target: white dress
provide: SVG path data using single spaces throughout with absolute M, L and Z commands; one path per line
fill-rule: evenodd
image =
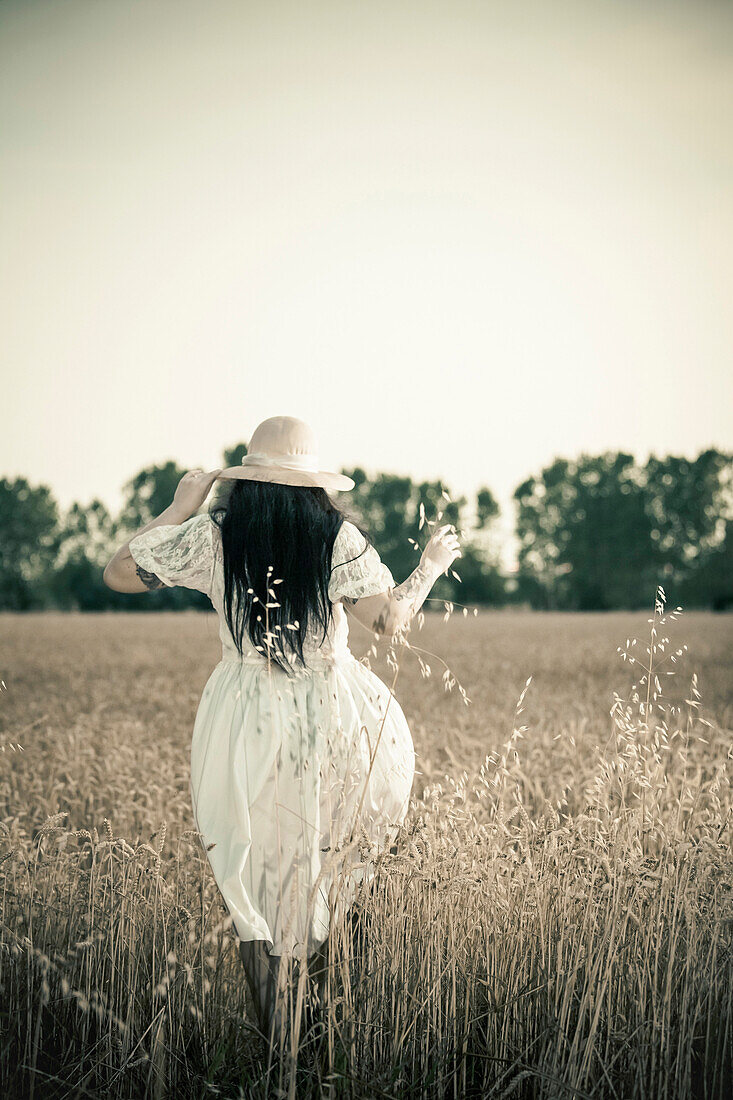
M 358 883 L 373 877 L 373 857 L 391 843 L 407 812 L 415 768 L 414 746 L 405 715 L 386 684 L 352 654 L 348 646 L 348 621 L 340 598 L 373 595 L 395 585 L 391 574 L 371 545 L 363 554 L 365 539 L 352 523 L 344 521 L 335 539 L 328 593 L 333 605 L 333 624 L 322 646 L 314 636 L 303 648 L 309 668 L 290 675 L 255 650 L 245 630 L 240 657 L 225 619 L 223 562 L 219 529 L 206 512 L 177 525 L 159 525 L 133 538 L 128 545 L 134 561 L 169 586 L 179 585 L 206 593 L 218 614 L 223 657 L 210 674 L 199 703 L 192 735 L 190 790 L 195 821 L 213 873 L 239 940 L 268 940 L 270 954 L 310 955 L 328 936 L 330 913 L 350 906 Z M 339 852 L 353 837 L 362 838 L 343 855 Z

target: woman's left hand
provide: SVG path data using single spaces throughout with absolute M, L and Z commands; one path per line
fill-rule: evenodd
M 205 472 L 201 467 L 186 472 L 181 479 L 175 491 L 173 502 L 175 508 L 191 516 L 200 508 L 208 495 L 215 480 L 222 471 L 221 469 Z

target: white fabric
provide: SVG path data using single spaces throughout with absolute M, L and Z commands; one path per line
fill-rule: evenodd
M 241 465 L 268 466 L 277 466 L 293 470 L 303 470 L 316 473 L 319 469 L 318 456 L 310 454 L 298 454 L 272 455 L 261 452 L 257 453 L 249 453 L 242 458 Z
M 407 812 L 415 768 L 414 746 L 405 715 L 385 684 L 349 651 L 348 622 L 340 599 L 375 594 L 394 586 L 393 576 L 355 526 L 345 520 L 334 543 L 329 591 L 335 619 L 323 645 L 307 639 L 304 651 L 310 669 L 291 675 L 268 663 L 244 634 L 244 658 L 240 658 L 223 614 L 224 579 L 219 531 L 207 513 L 177 525 L 158 525 L 128 543 L 134 560 L 169 586 L 180 585 L 207 593 L 218 615 L 223 657 L 209 676 L 199 703 L 192 735 L 190 791 L 195 819 L 207 857 L 239 938 L 269 940 L 271 954 L 309 955 L 328 935 L 330 886 L 339 869 L 337 847 L 354 832 L 366 839 L 367 847 L 348 856 L 349 875 L 330 904 L 338 908 L 350 905 L 358 882 L 373 875 L 372 857 L 390 843 Z

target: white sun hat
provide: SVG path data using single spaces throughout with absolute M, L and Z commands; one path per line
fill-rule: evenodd
M 217 478 L 252 480 L 298 486 L 320 487 L 329 490 L 347 491 L 354 488 L 355 482 L 346 475 L 320 469 L 317 438 L 308 424 L 297 418 L 285 416 L 275 416 L 261 422 L 251 436 L 247 453 L 243 458 L 240 465 L 223 469 Z

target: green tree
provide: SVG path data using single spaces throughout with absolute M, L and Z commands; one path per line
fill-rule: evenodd
M 488 530 L 495 519 L 499 517 L 500 511 L 499 506 L 489 488 L 483 487 L 478 490 L 477 495 L 477 520 L 476 525 L 479 530 Z
M 517 534 L 520 541 L 519 592 L 535 606 L 583 609 L 647 606 L 658 583 L 663 583 L 669 599 L 674 602 L 687 598 L 697 605 L 726 606 L 730 597 L 728 525 L 733 513 L 733 457 L 708 449 L 692 460 L 675 456 L 660 458 L 652 455 L 644 466 L 637 465 L 630 454 L 607 452 L 599 456 L 582 455 L 574 461 L 558 458 L 540 474 L 522 483 L 513 494 L 518 505 Z
M 23 477 L 12 480 L 0 478 L 0 607 L 9 610 L 26 610 L 42 608 L 48 604 L 51 593 L 52 567 L 59 548 L 58 508 L 50 489 L 43 485 L 34 487 Z
M 722 540 L 717 545 L 705 549 L 700 556 L 695 569 L 680 585 L 680 601 L 683 606 L 709 607 L 715 611 L 725 611 L 733 609 L 733 540 L 732 536 L 733 526 L 728 518 L 723 521 L 724 534 Z
M 645 606 L 659 578 L 661 558 L 651 536 L 651 527 L 642 475 L 630 454 L 607 452 L 598 456 L 582 455 L 574 462 L 559 458 L 543 470 L 538 478 L 529 478 L 516 489 L 520 592 L 533 593 L 535 606 L 582 610 Z
M 222 468 L 232 467 L 241 464 L 242 460 L 248 453 L 248 448 L 247 444 L 240 442 L 232 447 L 223 451 L 223 461 Z
M 105 585 L 102 577 L 105 565 L 116 549 L 116 537 L 117 525 L 103 503 L 95 498 L 87 507 L 74 502 L 61 521 L 59 527 L 59 552 L 54 570 L 53 585 L 54 603 L 57 607 L 84 610 L 114 609 L 124 606 L 125 594 L 114 592 Z
M 644 471 L 648 510 L 652 525 L 651 534 L 663 564 L 664 582 L 671 599 L 673 590 L 697 592 L 696 601 L 706 602 L 704 577 L 708 576 L 711 584 L 724 559 L 718 552 L 725 542 L 728 519 L 732 517 L 731 486 L 733 479 L 733 456 L 709 448 L 692 460 L 672 455 L 662 458 L 650 456 Z
M 455 562 L 455 570 L 461 578 L 454 595 L 454 602 L 459 602 L 465 606 L 479 604 L 503 605 L 507 598 L 506 583 L 501 570 L 500 547 L 495 534 L 495 522 L 500 513 L 499 505 L 489 488 L 481 487 L 476 494 L 475 521 L 473 528 L 467 529 L 464 521 L 462 548 L 462 556 Z

